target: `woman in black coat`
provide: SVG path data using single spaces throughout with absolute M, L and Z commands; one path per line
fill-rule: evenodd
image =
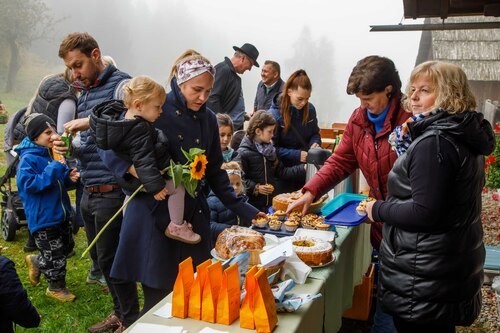
M 40 322 L 40 316 L 35 308 L 31 303 L 26 292 L 21 283 L 15 269 L 14 264 L 11 260 L 6 257 L 0 255 L 0 332 L 5 333 L 13 333 L 14 331 L 13 325 L 17 324 L 23 327 L 28 328 L 38 327 Z
M 472 324 L 479 314 L 481 305 L 481 291 L 485 254 L 481 216 L 481 192 L 484 185 L 484 155 L 490 154 L 494 150 L 495 140 L 491 126 L 479 113 L 472 111 L 477 105 L 470 90 L 465 73 L 456 65 L 432 61 L 419 65 L 413 70 L 407 90 L 406 108 L 414 114 L 401 126 L 397 127 L 389 139 L 399 156 L 388 177 L 388 200 L 367 203 L 368 217 L 374 221 L 384 221 L 383 238 L 380 249 L 380 285 L 378 297 L 383 309 L 392 315 L 398 332 L 455 332 L 455 326 L 466 326 Z
M 119 244 L 111 272 L 112 277 L 128 281 L 138 281 L 142 283 L 145 301 L 142 313 L 146 312 L 172 291 L 178 271 L 178 263 L 191 256 L 195 266 L 210 258 L 210 212 L 205 196 L 201 190 L 204 181 L 208 182 L 211 189 L 225 205 L 250 222 L 259 213 L 257 209 L 236 197 L 230 184 L 226 171 L 220 169 L 223 161 L 220 145 L 217 121 L 215 114 L 205 107 L 205 103 L 211 91 L 215 73 L 214 69 L 208 60 L 193 50 L 188 50 L 176 62 L 172 70 L 171 90 L 167 95 L 161 116 L 155 123 L 156 127 L 164 132 L 169 142 L 172 161 L 184 164 L 186 159 L 181 150 L 189 151 L 193 147 L 203 149 L 208 161 L 204 178 L 199 182 L 194 198 L 186 194 L 184 216 L 186 221 L 192 224 L 193 231 L 202 236 L 201 242 L 194 245 L 187 244 L 165 237 L 164 233 L 154 225 L 157 220 L 170 220 L 166 201 L 156 201 L 151 194 L 142 193 L 136 196 L 127 206 L 122 225 Z M 123 176 L 130 166 L 130 162 L 119 160 L 110 151 L 106 151 L 104 161 L 119 177 Z

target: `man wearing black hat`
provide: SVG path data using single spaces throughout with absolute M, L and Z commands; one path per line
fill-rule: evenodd
M 242 129 L 245 118 L 245 108 L 241 83 L 241 77 L 237 74 L 243 74 L 246 70 L 251 70 L 252 66 L 260 67 L 257 61 L 259 52 L 254 45 L 245 42 L 241 47 L 233 46 L 235 52 L 231 59 L 225 57 L 224 61 L 216 65 L 216 73 L 214 85 L 211 95 L 207 102 L 207 106 L 216 113 L 225 113 L 229 114 L 233 122 L 234 128 L 236 130 Z

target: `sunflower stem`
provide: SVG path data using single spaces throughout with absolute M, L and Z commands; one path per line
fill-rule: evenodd
M 101 229 L 95 237 L 94 239 L 84 251 L 81 256 L 82 259 L 90 250 L 96 243 L 102 234 L 107 228 L 116 218 L 124 209 L 128 204 L 144 186 L 142 183 L 126 200 L 124 203 L 120 208 L 108 221 Z M 163 174 L 167 171 L 168 167 L 164 169 L 159 173 Z

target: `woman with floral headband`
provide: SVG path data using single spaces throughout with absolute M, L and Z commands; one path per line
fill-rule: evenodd
M 264 214 L 235 195 L 226 172 L 220 168 L 223 161 L 220 145 L 216 115 L 204 106 L 213 86 L 215 69 L 207 59 L 195 51 L 189 49 L 176 60 L 171 72 L 171 91 L 167 94 L 161 115 L 155 123 L 156 127 L 164 132 L 168 140 L 173 162 L 186 165 L 191 150 L 203 151 L 203 156 L 192 162 L 191 177 L 199 180 L 191 195 L 185 195 L 184 219 L 192 224 L 193 231 L 201 236 L 201 241 L 195 245 L 187 244 L 165 237 L 164 233 L 154 226 L 158 220 L 170 221 L 170 213 L 166 201 L 156 201 L 152 195 L 137 196 L 127 205 L 120 236 L 120 241 L 111 272 L 111 276 L 129 281 L 138 281 L 142 283 L 144 294 L 143 314 L 171 292 L 178 272 L 178 264 L 188 257 L 192 257 L 194 266 L 210 258 L 210 211 L 205 197 L 201 188 L 206 180 L 212 190 L 227 207 L 236 212 L 248 223 L 258 215 Z M 130 163 L 120 159 L 110 151 L 105 151 L 102 155 L 105 162 L 117 177 L 122 177 L 130 167 Z M 186 186 L 186 193 L 191 190 Z

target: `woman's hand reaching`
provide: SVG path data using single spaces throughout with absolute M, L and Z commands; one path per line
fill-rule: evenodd
M 299 206 L 303 205 L 302 214 L 304 215 L 307 213 L 308 209 L 313 201 L 314 201 L 315 196 L 311 193 L 312 192 L 306 191 L 300 198 L 294 201 L 290 204 L 288 206 L 286 213 L 288 214 L 295 208 Z

